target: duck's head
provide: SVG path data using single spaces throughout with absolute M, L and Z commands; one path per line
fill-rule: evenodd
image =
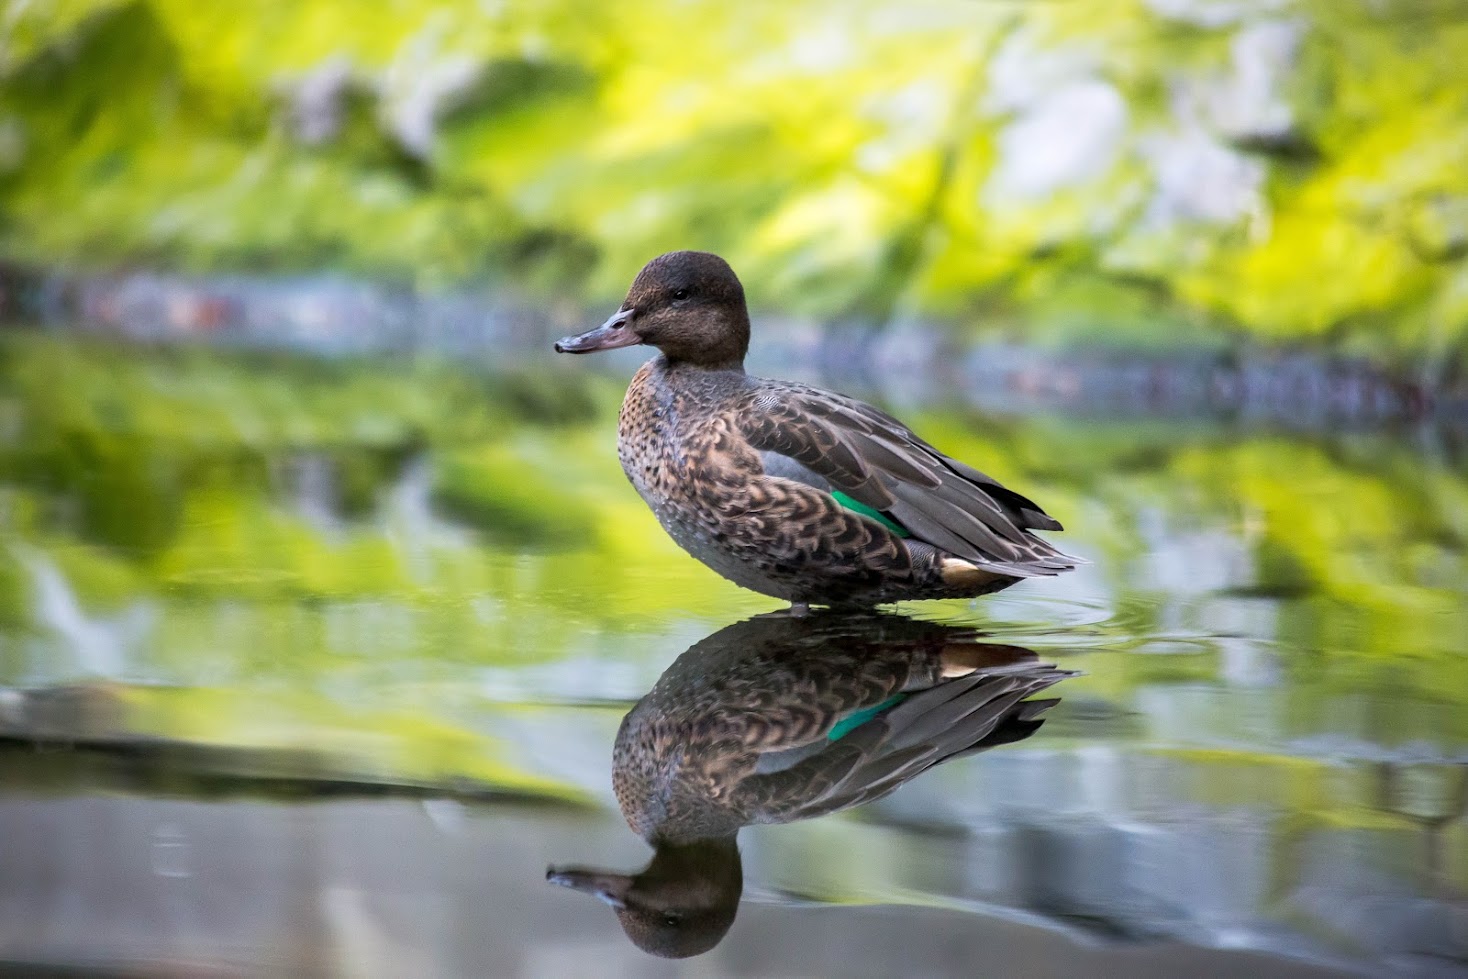
M 584 353 L 640 344 L 658 347 L 669 361 L 713 368 L 740 368 L 748 348 L 750 327 L 743 289 L 731 266 L 715 254 L 677 250 L 650 260 L 634 280 L 620 309 L 594 330 L 556 342 L 557 353 Z
M 613 908 L 626 936 L 643 951 L 666 958 L 685 958 L 708 951 L 721 941 L 735 920 L 742 890 L 742 864 L 733 837 L 681 845 L 658 845 L 652 862 L 640 873 L 630 874 L 586 868 L 550 868 L 546 881 L 594 895 Z

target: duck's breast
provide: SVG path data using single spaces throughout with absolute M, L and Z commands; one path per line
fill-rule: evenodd
M 619 457 L 628 479 L 654 510 L 671 505 L 693 510 L 716 508 L 747 489 L 748 480 L 760 473 L 759 458 L 730 423 L 724 408 L 725 399 L 715 380 L 674 378 L 666 367 L 654 359 L 638 372 L 628 389 L 619 418 Z
M 643 366 L 634 377 L 628 389 L 620 411 L 618 444 L 619 458 L 624 472 L 638 493 L 656 510 L 658 501 L 666 498 L 671 485 L 668 472 L 685 464 L 684 454 L 679 447 L 678 430 L 679 414 L 676 402 L 654 360 Z

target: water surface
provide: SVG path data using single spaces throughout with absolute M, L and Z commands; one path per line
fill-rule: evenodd
M 622 716 L 690 646 L 780 604 L 733 587 L 677 551 L 623 480 L 614 455 L 617 384 L 579 372 L 463 371 L 445 364 L 320 361 L 82 344 L 18 333 L 0 346 L 0 822 L 33 843 L 0 852 L 0 960 L 78 964 L 164 962 L 370 973 L 375 948 L 445 974 L 491 969 L 473 919 L 497 920 L 494 967 L 548 975 L 592 961 L 647 965 L 596 901 L 544 885 L 547 863 L 639 867 L 650 852 L 624 825 L 611 791 L 611 747 Z M 717 973 L 819 971 L 837 946 L 888 928 L 958 950 L 923 967 L 942 974 L 983 934 L 998 961 L 1069 963 L 1106 954 L 1141 972 L 1303 968 L 1449 972 L 1468 963 L 1468 461 L 1450 437 L 1419 429 L 1318 436 L 1199 421 L 1001 416 L 950 403 L 899 409 L 934 444 L 1032 495 L 1067 525 L 1062 546 L 1091 562 L 1077 572 L 974 601 L 902 605 L 894 614 L 968 630 L 1079 674 L 1053 690 L 1062 699 L 1033 737 L 926 771 L 885 798 L 831 816 L 743 830 L 744 903 L 725 943 L 696 963 Z M 171 880 L 217 910 L 185 915 Z M 1271 956 L 1242 967 L 1231 949 Z

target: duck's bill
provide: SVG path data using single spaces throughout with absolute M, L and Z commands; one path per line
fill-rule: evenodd
M 572 867 L 560 869 L 552 867 L 547 870 L 546 878 L 547 882 L 593 895 L 608 905 L 618 909 L 626 907 L 625 893 L 631 882 L 630 877 L 609 872 Z
M 563 338 L 553 346 L 556 351 L 562 353 L 586 353 L 634 345 L 641 342 L 640 338 L 630 325 L 634 314 L 634 310 L 620 310 L 599 327 L 580 335 Z

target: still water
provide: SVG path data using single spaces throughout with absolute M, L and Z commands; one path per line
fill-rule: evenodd
M 939 399 L 899 409 L 932 442 L 1034 497 L 1067 525 L 1063 548 L 1090 561 L 1082 570 L 975 601 L 902 605 L 881 616 L 791 618 L 684 557 L 665 537 L 620 475 L 613 442 L 619 382 L 578 372 L 468 372 L 433 363 L 319 362 L 262 355 L 111 347 L 11 332 L 0 355 L 0 962 L 190 973 L 871 975 L 1456 973 L 1468 967 L 1468 454 L 1450 431 L 1287 433 L 1210 421 L 997 416 Z M 647 955 L 661 953 L 708 950 L 680 965 Z

